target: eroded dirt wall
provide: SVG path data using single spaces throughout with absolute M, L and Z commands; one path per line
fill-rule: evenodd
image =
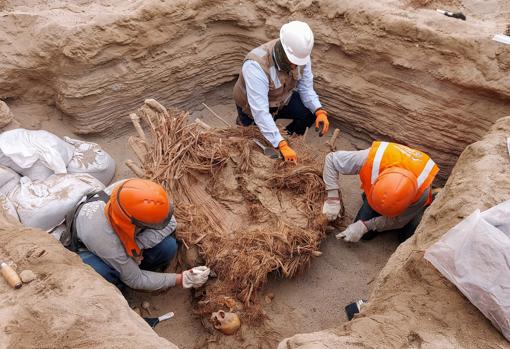
M 51 6 L 35 0 L 4 0 L 0 36 L 0 98 L 31 97 L 54 103 L 72 118 L 78 132 L 83 133 L 118 130 L 126 121 L 126 115 L 146 98 L 155 98 L 167 105 L 194 107 L 202 101 L 203 95 L 235 80 L 243 57 L 254 46 L 276 36 L 280 25 L 290 19 L 305 19 L 315 31 L 316 45 L 313 56 L 316 87 L 332 117 L 340 121 L 344 130 L 364 140 L 379 138 L 391 139 L 427 150 L 442 167 L 441 178 L 450 171 L 458 155 L 466 145 L 478 140 L 496 119 L 504 115 L 510 104 L 510 52 L 490 39 L 494 33 L 504 31 L 506 24 L 503 14 L 510 6 L 494 0 L 486 4 L 497 9 L 498 16 L 476 17 L 479 9 L 466 0 L 449 4 L 464 7 L 469 20 L 465 22 L 444 17 L 433 10 L 420 8 L 420 4 L 436 5 L 429 1 L 314 1 L 310 0 L 246 1 L 223 0 L 185 1 L 156 0 L 123 2 L 116 0 L 96 2 L 85 0 L 77 4 L 62 0 L 53 2 Z
M 480 141 L 469 146 L 462 154 L 444 188 L 426 213 L 414 236 L 398 248 L 378 277 L 368 303 L 357 319 L 347 323 L 340 328 L 307 334 L 300 334 L 285 340 L 280 344 L 279 349 L 332 348 L 350 348 L 354 347 L 373 348 L 508 348 L 509 344 L 482 314 L 445 278 L 423 257 L 425 250 L 461 220 L 477 209 L 485 210 L 510 198 L 509 174 L 510 170 L 510 158 L 505 140 L 510 134 L 510 117 L 504 117 L 492 127 L 491 132 Z
M 0 278 L 0 348 L 117 348 L 121 349 L 134 348 L 162 348 L 177 349 L 177 347 L 156 334 L 143 319 L 131 310 L 121 293 L 91 269 L 83 264 L 78 256 L 66 250 L 47 233 L 23 227 L 16 223 L 7 222 L 3 212 L 0 215 L 0 260 L 15 262 L 18 271 L 29 269 L 36 273 L 37 279 L 17 290 L 11 288 Z

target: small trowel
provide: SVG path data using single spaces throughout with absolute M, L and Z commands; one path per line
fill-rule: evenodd
M 153 329 L 159 322 L 170 319 L 174 317 L 174 313 L 172 312 L 170 312 L 168 313 L 156 318 L 143 318 Z
M 438 9 L 436 9 L 436 11 L 448 17 L 454 18 L 466 21 L 466 16 L 461 12 L 454 12 Z
M 264 155 L 265 155 L 273 159 L 277 159 L 281 157 L 280 156 L 279 152 L 274 149 L 274 148 L 263 145 L 260 141 L 256 139 L 252 139 L 254 143 L 258 145 L 263 151 Z

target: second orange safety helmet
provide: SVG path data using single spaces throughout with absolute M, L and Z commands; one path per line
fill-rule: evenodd
M 396 217 L 405 211 L 412 203 L 417 194 L 418 189 L 416 176 L 410 171 L 399 167 L 390 167 L 381 172 L 367 197 L 368 203 L 372 208 L 383 216 L 392 217 Z
M 114 188 L 107 204 L 105 208 L 105 212 L 114 230 L 121 241 L 128 255 L 133 256 L 138 256 L 141 252 L 135 240 L 137 229 L 142 229 L 146 228 L 159 230 L 165 228 L 169 223 L 173 215 L 173 206 L 164 188 L 160 185 L 152 181 L 141 179 L 128 179 Z

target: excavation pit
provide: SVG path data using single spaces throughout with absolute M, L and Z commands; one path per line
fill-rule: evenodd
M 231 89 L 245 54 L 253 47 L 277 36 L 280 25 L 291 19 L 305 19 L 315 32 L 316 44 L 313 56 L 315 87 L 341 134 L 338 149 L 356 149 L 366 147 L 372 139 L 392 140 L 427 151 L 442 169 L 438 184 L 444 184 L 464 147 L 482 138 L 496 120 L 506 115 L 509 107 L 508 50 L 491 40 L 492 35 L 506 30 L 509 7 L 505 2 L 489 1 L 483 9 L 473 1 L 385 1 L 380 3 L 352 1 L 280 1 L 269 4 L 263 1 L 244 3 L 234 2 L 145 1 L 139 4 L 111 1 L 68 4 L 53 8 L 38 2 L 11 0 L 0 3 L 2 36 L 0 42 L 0 97 L 8 103 L 17 121 L 27 128 L 46 129 L 62 136 L 75 132 L 102 145 L 120 163 L 135 155 L 126 150 L 127 138 L 133 133 L 127 115 L 149 98 L 155 98 L 164 105 L 188 110 L 213 126 L 224 127 L 200 105 L 205 102 L 233 124 L 236 112 L 231 99 Z M 331 236 L 321 245 L 322 256 L 314 258 L 308 271 L 290 280 L 271 279 L 261 295 L 275 295 L 271 302 L 263 304 L 269 327 L 278 333 L 269 342 L 274 347 L 276 341 L 300 333 L 340 327 L 346 321 L 342 308 L 356 298 L 376 299 L 365 320 L 380 321 L 375 332 L 384 337 L 383 345 L 417 345 L 423 341 L 438 344 L 444 339 L 422 333 L 414 323 L 428 316 L 426 306 L 415 315 L 399 308 L 390 319 L 403 318 L 400 328 L 387 331 L 388 298 L 398 298 L 398 280 L 405 278 L 448 288 L 449 296 L 457 295 L 417 256 L 407 258 L 411 244 L 424 248 L 419 239 L 435 239 L 449 225 L 435 226 L 434 216 L 427 215 L 427 224 L 436 234 L 430 237 L 417 238 L 398 250 L 381 276 L 377 276 L 397 246 L 396 238 L 388 233 L 366 243 L 352 246 L 340 243 Z M 157 326 L 156 332 L 182 348 L 191 348 L 207 342 L 211 335 L 193 314 L 189 292 L 173 289 L 160 295 L 134 294 L 127 296 L 132 305 L 148 299 L 156 312 L 174 311 L 177 317 Z M 482 345 L 501 342 L 501 338 L 470 305 L 454 297 L 457 312 L 470 312 L 469 318 L 475 329 L 471 338 L 465 326 L 460 333 L 448 316 L 444 332 L 459 339 L 451 345 L 468 343 L 466 337 Z M 64 326 L 57 321 L 45 321 L 44 312 L 28 311 L 22 303 L 17 309 L 33 328 L 44 322 L 46 333 L 59 333 L 75 346 L 76 331 L 56 331 Z M 345 222 L 352 220 L 360 203 L 358 179 L 342 177 L 342 190 L 346 209 Z M 36 341 L 40 334 L 9 318 L 6 340 L 14 346 L 24 333 L 26 342 L 51 347 L 53 342 Z M 98 303 L 96 312 L 87 312 L 77 324 L 79 328 L 113 326 L 102 318 L 91 324 L 94 313 L 113 315 L 104 310 L 105 304 Z M 440 16 L 433 10 L 441 6 L 462 8 L 469 19 L 465 22 Z M 50 275 L 40 286 L 56 285 L 60 297 L 66 296 L 67 281 L 47 271 L 34 271 Z M 29 267 L 33 262 L 18 245 L 14 252 L 2 249 L 3 254 Z M 485 206 L 497 203 L 499 196 L 466 196 L 470 209 L 480 200 Z M 258 347 L 264 342 L 252 335 L 249 328 L 242 331 L 245 346 Z M 240 347 L 239 337 L 208 343 L 209 347 Z M 323 141 L 312 132 L 309 142 L 320 151 L 325 151 Z M 138 323 L 129 330 L 145 333 L 150 342 L 149 329 Z M 117 179 L 133 176 L 126 168 L 119 166 Z M 503 182 L 484 182 L 489 190 L 500 190 Z M 95 283 L 111 296 L 113 289 L 97 279 Z M 356 321 L 345 328 L 356 335 Z M 411 293 L 419 299 L 419 288 L 408 287 Z M 55 258 L 44 265 L 48 270 L 59 259 Z M 82 344 L 91 346 L 99 344 L 84 338 Z M 456 174 L 458 183 L 470 174 Z M 74 258 L 72 270 L 82 273 Z M 114 343 L 112 337 L 102 337 L 103 343 Z M 408 273 L 391 273 L 403 266 Z M 413 308 L 413 300 L 408 297 L 406 307 Z M 119 297 L 105 298 L 118 305 Z M 75 285 L 83 285 L 78 278 L 71 278 Z M 383 282 L 387 276 L 394 287 Z M 486 151 L 503 151 L 495 146 Z M 335 345 L 340 347 L 346 344 L 340 340 Z M 331 338 L 328 332 L 320 340 Z M 436 301 L 423 296 L 422 301 Z

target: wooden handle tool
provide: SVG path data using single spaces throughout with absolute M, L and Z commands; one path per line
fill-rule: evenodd
M 15 289 L 17 289 L 21 288 L 22 284 L 22 282 L 19 276 L 14 269 L 5 263 L 2 262 L 0 265 L 0 272 L 9 285 Z

